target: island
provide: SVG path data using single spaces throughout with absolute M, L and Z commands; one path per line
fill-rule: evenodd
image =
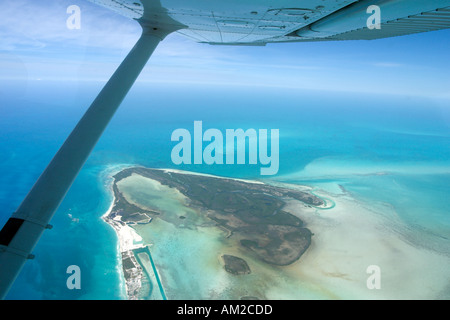
M 234 256 L 224 254 L 222 258 L 224 262 L 224 267 L 226 271 L 234 275 L 242 275 L 248 274 L 252 273 L 247 263 L 244 259 Z
M 122 267 L 129 299 L 137 299 L 147 278 L 153 278 L 155 283 L 159 283 L 158 297 L 165 296 L 160 274 L 152 260 L 149 244 L 142 240 L 139 230 L 147 226 L 151 234 L 151 225 L 159 220 L 181 229 L 201 230 L 214 228 L 221 231 L 220 241 L 224 247 L 238 250 L 245 255 L 239 256 L 222 252 L 209 252 L 210 255 L 217 255 L 221 258 L 222 266 L 230 276 L 246 276 L 252 273 L 246 260 L 251 259 L 270 266 L 280 267 L 289 265 L 299 260 L 311 244 L 313 234 L 299 217 L 284 210 L 287 200 L 297 200 L 310 207 L 319 207 L 325 205 L 323 200 L 311 193 L 286 187 L 276 186 L 258 181 L 251 181 L 213 176 L 165 169 L 154 169 L 142 167 L 128 167 L 113 175 L 112 190 L 115 199 L 108 213 L 102 218 L 113 227 L 121 238 Z M 181 204 L 166 203 L 165 197 L 172 197 Z M 141 260 L 147 260 L 147 265 L 143 264 Z M 157 241 L 151 245 L 157 246 Z M 142 257 L 147 252 L 146 259 Z M 145 189 L 152 189 L 151 193 Z M 156 288 L 154 283 L 152 291 Z

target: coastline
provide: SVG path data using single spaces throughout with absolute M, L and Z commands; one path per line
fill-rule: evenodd
M 161 169 L 157 169 L 155 170 L 160 170 L 166 172 L 176 173 L 181 174 L 194 175 L 208 177 L 222 179 L 237 181 L 245 183 L 255 184 L 259 184 L 264 185 L 265 183 L 261 181 L 255 180 L 243 179 L 227 177 L 220 176 L 202 173 L 188 171 L 176 169 L 172 169 L 162 168 Z
M 301 218 L 314 234 L 314 240 L 301 259 L 278 270 L 282 279 L 296 279 L 290 283 L 280 284 L 268 289 L 264 297 L 270 299 L 299 299 L 312 297 L 322 299 L 435 299 L 443 296 L 449 298 L 449 294 L 445 292 L 445 279 L 449 277 L 448 272 L 437 267 L 450 264 L 450 257 L 440 255 L 423 247 L 420 243 L 412 243 L 408 241 L 410 230 L 406 229 L 400 220 L 395 218 L 395 212 L 385 213 L 365 203 L 361 203 L 345 192 L 339 195 L 320 190 L 320 198 L 329 200 L 333 199 L 331 208 L 325 200 L 325 208 L 305 205 L 298 201 L 289 201 L 286 206 L 286 211 Z M 146 246 L 141 236 L 132 228 L 117 217 L 111 219 L 109 216 L 116 200 L 111 183 L 110 188 L 114 198 L 109 209 L 102 217 L 104 221 L 112 226 L 117 233 L 121 268 L 123 273 L 124 260 L 135 258 L 132 250 Z M 135 259 L 135 272 L 125 277 L 128 299 L 138 299 L 143 277 L 143 270 Z M 369 290 L 366 282 L 368 277 L 367 268 L 372 265 L 380 266 L 382 273 L 382 290 Z M 191 172 L 168 169 L 157 169 L 164 171 L 190 175 Z M 293 288 L 300 284 L 306 292 L 298 292 Z M 317 190 L 306 186 L 297 186 L 302 190 Z M 213 177 L 248 182 L 245 180 L 212 176 Z M 119 171 L 137 166 L 128 166 Z M 203 176 L 200 172 L 191 175 Z M 255 262 L 250 260 L 252 269 Z
M 111 213 L 117 200 L 113 191 L 114 175 L 127 168 L 133 167 L 133 165 L 124 165 L 122 166 L 114 166 L 106 169 L 106 178 L 108 181 L 108 189 L 112 200 L 109 208 L 101 217 L 102 220 L 115 230 L 117 238 L 117 262 L 121 275 L 121 279 L 123 279 L 123 285 L 125 290 L 125 294 L 124 298 L 130 300 L 134 300 L 138 299 L 138 294 L 142 285 L 141 283 L 144 275 L 142 269 L 134 256 L 133 250 L 145 247 L 142 242 L 142 238 L 128 225 L 116 218 L 110 218 Z M 124 272 L 124 263 L 128 258 L 134 266 L 131 271 L 128 277 L 125 277 Z
M 130 300 L 134 300 L 138 298 L 138 294 L 143 276 L 142 269 L 134 257 L 133 250 L 145 247 L 144 245 L 136 243 L 142 242 L 142 238 L 130 227 L 119 221 L 109 218 L 108 216 L 111 212 L 113 205 L 113 203 L 110 209 L 102 216 L 102 220 L 113 228 L 117 236 L 118 241 L 117 244 L 117 252 L 118 254 L 117 263 L 123 279 L 126 293 L 126 299 Z M 134 270 L 131 270 L 131 273 L 129 277 L 123 277 L 124 273 L 124 260 L 130 259 L 134 265 Z
M 274 188 L 278 188 L 286 193 L 287 188 L 274 187 L 268 184 L 258 181 L 245 180 L 184 171 L 168 169 L 152 169 L 139 166 L 120 166 L 121 170 L 111 170 L 108 175 L 109 185 L 109 189 L 112 195 L 112 201 L 110 207 L 107 212 L 101 218 L 114 229 L 118 238 L 118 252 L 120 253 L 119 262 L 122 267 L 128 299 L 139 299 L 139 290 L 141 289 L 144 278 L 144 271 L 134 255 L 138 250 L 146 247 L 150 243 L 144 243 L 142 238 L 130 224 L 135 225 L 137 224 L 126 220 L 131 216 L 127 216 L 124 223 L 121 215 L 117 213 L 120 209 L 112 212 L 117 203 L 119 202 L 116 195 L 120 192 L 120 197 L 123 201 L 125 198 L 121 191 L 118 191 L 116 183 L 127 179 L 129 175 L 120 176 L 125 170 L 147 170 L 167 173 L 170 179 L 172 173 L 201 178 L 209 178 L 222 180 L 221 184 L 237 183 L 239 185 L 251 184 L 253 188 L 263 188 L 263 190 L 270 190 Z M 304 244 L 300 245 L 300 239 L 292 239 L 293 243 L 299 243 L 298 253 L 292 252 L 286 258 L 279 260 L 269 259 L 266 263 L 278 265 L 282 265 L 289 264 L 298 259 L 310 245 L 310 240 L 301 240 Z M 276 226 L 275 232 L 297 232 L 305 229 L 303 237 L 311 237 L 311 232 L 307 229 L 302 227 L 302 221 L 292 216 L 291 219 L 285 220 L 286 226 Z M 220 233 L 228 233 L 227 239 L 235 232 L 231 231 L 225 231 L 230 227 L 221 228 L 220 223 L 221 219 L 209 217 L 210 222 L 206 223 L 207 228 L 216 226 Z M 311 195 L 304 191 L 296 191 L 290 190 L 293 195 L 303 195 L 305 201 L 315 201 Z M 253 246 L 252 241 L 248 240 L 249 244 L 244 246 L 255 252 L 264 260 L 269 256 L 257 251 Z M 130 204 L 139 210 L 151 210 L 145 208 L 141 205 L 132 203 Z M 248 229 L 253 240 L 259 237 L 255 233 L 258 228 L 253 231 Z M 137 223 L 143 225 L 149 224 L 152 219 L 151 217 L 147 223 Z M 159 183 L 158 180 L 153 180 L 148 177 L 144 178 Z M 290 227 L 289 224 L 294 222 L 295 226 Z M 274 232 L 270 228 L 265 232 Z M 286 219 L 284 214 L 280 219 Z M 317 197 L 316 201 L 320 201 Z M 301 249 L 303 245 L 305 249 Z

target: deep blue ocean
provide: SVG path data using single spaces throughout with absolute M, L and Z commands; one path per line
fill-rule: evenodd
M 204 129 L 280 129 L 280 168 L 277 176 L 270 179 L 327 188 L 330 182 L 338 184 L 363 201 L 389 204 L 403 220 L 417 230 L 450 241 L 450 101 L 419 97 L 336 92 L 304 91 L 284 88 L 165 84 L 139 82 L 132 89 L 93 152 L 52 221 L 53 229 L 46 231 L 35 249 L 35 259 L 28 262 L 7 297 L 11 299 L 120 299 L 125 296 L 121 276 L 117 269 L 117 240 L 113 229 L 102 221 L 101 217 L 110 206 L 111 198 L 106 185 L 106 174 L 112 166 L 134 164 L 159 168 L 173 168 L 241 178 L 260 179 L 260 165 L 173 165 L 170 155 L 175 143 L 169 140 L 174 129 L 185 128 L 192 132 L 194 120 L 202 120 Z M 3 83 L 0 87 L 0 226 L 4 224 L 17 207 L 102 87 L 100 82 L 18 82 Z M 81 269 L 81 290 L 68 290 L 66 268 L 77 264 Z

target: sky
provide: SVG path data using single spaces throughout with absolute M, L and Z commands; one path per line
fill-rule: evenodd
M 264 47 L 218 46 L 197 43 L 178 34 L 170 34 L 160 45 L 137 81 L 152 83 L 183 83 L 271 87 L 283 87 L 295 89 L 391 94 L 432 97 L 446 100 L 450 99 L 450 78 L 448 74 L 450 67 L 450 30 L 439 31 L 372 41 L 351 41 L 304 43 L 270 44 Z M 114 71 L 140 36 L 140 27 L 137 22 L 84 0 L 1 0 L 0 5 L 0 81 L 106 81 Z M 69 16 L 67 9 L 72 4 L 81 8 L 81 26 L 80 30 L 67 28 L 66 23 Z

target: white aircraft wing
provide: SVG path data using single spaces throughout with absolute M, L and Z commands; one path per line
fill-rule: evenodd
M 185 26 L 177 32 L 200 42 L 213 44 L 240 45 L 263 45 L 267 43 L 336 40 L 368 40 L 450 28 L 450 0 L 444 0 L 268 0 L 100 0 L 89 0 L 124 15 L 137 20 L 143 25 L 166 25 L 174 23 Z M 379 13 L 379 28 L 373 28 L 374 20 L 370 17 Z M 379 7 L 379 12 L 372 10 L 374 5 Z M 167 16 L 171 18 L 171 22 L 167 22 Z

